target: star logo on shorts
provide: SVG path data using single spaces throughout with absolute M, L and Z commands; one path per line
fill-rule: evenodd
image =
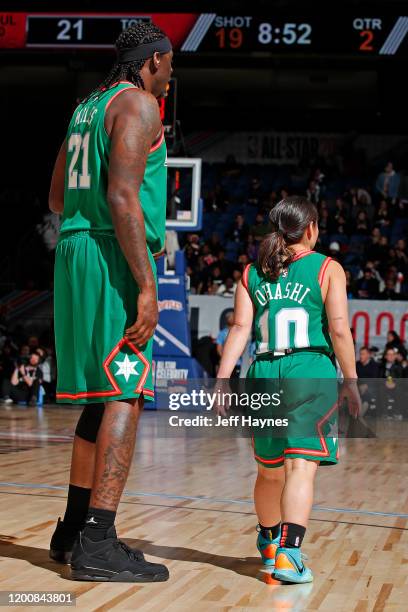
M 119 368 L 115 375 L 123 375 L 128 383 L 129 377 L 134 375 L 138 376 L 139 374 L 135 368 L 139 362 L 138 360 L 134 361 L 130 360 L 127 354 L 126 354 L 123 361 L 115 361 L 115 363 Z

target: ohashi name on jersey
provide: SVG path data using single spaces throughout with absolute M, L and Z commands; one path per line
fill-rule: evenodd
M 269 301 L 281 299 L 288 299 L 294 301 L 299 304 L 302 304 L 306 295 L 312 290 L 308 287 L 304 287 L 303 283 L 288 281 L 283 291 L 280 282 L 276 282 L 276 286 L 272 286 L 268 282 L 262 285 L 261 288 L 256 290 L 254 294 L 255 297 L 261 306 L 266 305 Z

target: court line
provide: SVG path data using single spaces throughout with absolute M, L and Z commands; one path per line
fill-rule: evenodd
M 219 498 L 204 496 L 187 496 L 153 492 L 125 491 L 123 496 L 132 497 L 157 497 L 166 499 L 170 499 L 190 501 L 202 501 L 210 503 L 225 503 L 247 505 L 251 505 L 254 503 L 249 500 L 240 500 Z M 360 510 L 351 508 L 342 508 L 319 506 L 313 506 L 312 510 L 316 512 L 330 512 L 352 514 L 359 514 L 369 516 L 377 516 L 408 519 L 408 513 L 400 513 L 377 511 Z M 68 488 L 64 486 L 43 484 L 3 482 L 0 482 L 0 486 L 9 487 L 39 489 L 56 490 L 67 491 Z
M 188 506 L 177 506 L 159 503 L 134 502 L 121 500 L 120 504 L 136 506 L 144 506 L 154 508 L 165 508 L 171 510 L 185 510 L 205 512 L 225 513 L 249 516 L 256 516 L 255 512 L 249 512 L 241 510 L 231 510 L 207 508 L 203 508 Z M 370 523 L 364 523 L 353 521 L 344 521 L 333 519 L 326 519 L 310 517 L 310 521 L 340 524 L 355 526 L 364 526 L 382 529 L 408 531 L 408 527 L 401 527 L 393 525 L 381 525 Z M 0 491 L 0 495 L 10 495 L 29 496 L 39 498 L 39 499 L 44 498 L 60 500 L 65 498 L 58 495 L 54 495 L 50 494 L 40 495 L 36 493 L 27 493 L 11 491 Z M 1 542 L 1 534 L 0 536 L 0 544 Z

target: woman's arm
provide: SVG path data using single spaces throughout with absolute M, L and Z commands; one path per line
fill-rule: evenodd
M 324 299 L 326 312 L 328 318 L 329 330 L 335 354 L 345 379 L 340 390 L 339 399 L 340 406 L 346 398 L 350 414 L 357 418 L 361 411 L 361 401 L 357 383 L 356 361 L 354 344 L 349 325 L 347 298 L 345 273 L 341 265 L 332 260 L 327 267 L 326 284 L 322 289 L 326 294 Z
M 355 354 L 355 350 L 349 324 L 346 284 L 346 279 L 344 271 L 341 265 L 334 261 L 331 261 L 327 269 L 328 283 L 325 301 L 325 307 L 328 320 L 330 334 L 332 341 L 335 354 L 345 379 L 357 378 Z
M 253 317 L 253 303 L 247 291 L 240 280 L 238 284 L 235 296 L 234 313 L 234 323 L 229 332 L 222 351 L 222 356 L 220 366 L 217 374 L 217 378 L 222 378 L 229 379 L 239 358 L 242 354 L 245 348 L 252 327 Z

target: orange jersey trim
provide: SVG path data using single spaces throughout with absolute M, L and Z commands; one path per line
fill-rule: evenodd
M 245 289 L 249 292 L 248 285 L 248 280 L 249 268 L 250 268 L 252 264 L 250 263 L 246 265 L 242 274 L 242 278 L 241 281 Z
M 316 251 L 310 250 L 303 250 L 305 251 L 301 251 L 294 256 L 291 262 L 291 263 L 300 259 L 315 252 Z
M 161 134 L 156 142 L 154 143 L 153 144 L 150 149 L 149 154 L 155 151 L 160 147 L 164 140 L 164 127 L 162 126 L 161 130 Z
M 323 262 L 318 275 L 318 281 L 320 286 L 322 286 L 327 268 L 332 259 L 331 257 L 327 257 Z
M 107 103 L 105 108 L 105 112 L 106 112 L 113 101 L 122 93 L 131 89 L 138 89 L 134 86 L 129 86 L 131 87 L 127 87 L 115 93 L 110 99 Z
M 327 414 L 323 416 L 321 420 L 318 422 L 317 427 L 320 439 L 320 442 L 322 449 L 321 451 L 317 450 L 300 448 L 288 448 L 284 450 L 284 454 L 300 454 L 311 455 L 324 458 L 330 456 L 330 452 L 329 452 L 325 438 L 322 432 L 322 428 L 323 424 L 327 421 L 336 409 L 338 405 L 336 401 Z M 336 458 L 338 458 L 338 451 L 336 454 Z

